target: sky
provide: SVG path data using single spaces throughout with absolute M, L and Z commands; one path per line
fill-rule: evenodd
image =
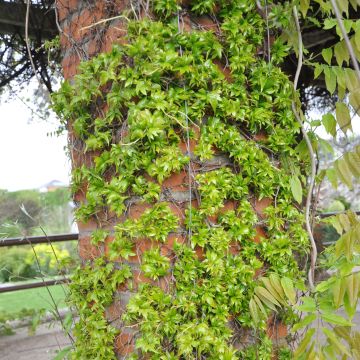
M 70 163 L 66 155 L 64 147 L 67 145 L 66 134 L 57 137 L 56 135 L 50 136 L 49 133 L 56 131 L 58 126 L 57 121 L 54 116 L 48 120 L 41 120 L 32 115 L 29 109 L 19 98 L 15 98 L 6 102 L 2 101 L 0 104 L 0 189 L 5 189 L 11 191 L 26 189 L 37 189 L 54 179 L 69 184 Z

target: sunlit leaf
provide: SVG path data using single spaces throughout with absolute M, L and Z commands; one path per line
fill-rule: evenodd
M 350 113 L 349 110 L 348 106 L 344 103 L 340 102 L 336 102 L 336 118 L 341 130 L 342 130 L 345 134 L 348 129 L 352 130 Z
M 328 65 L 331 65 L 332 55 L 333 57 L 333 51 L 331 47 L 329 48 L 327 48 L 323 49 L 321 53 L 324 59 Z
M 282 277 L 284 278 L 281 278 L 281 284 L 285 293 L 291 304 L 295 305 L 296 301 L 296 294 L 293 283 L 291 279 L 286 277 Z
M 360 157 L 357 153 L 353 152 L 349 152 L 345 154 L 344 155 L 343 157 L 346 162 L 348 167 L 354 176 L 355 177 L 359 177 L 360 175 Z
M 324 71 L 325 75 L 325 82 L 327 90 L 331 93 L 329 94 L 333 94 L 336 88 L 336 75 L 334 71 L 333 71 L 331 67 L 325 67 Z
M 306 316 L 301 320 L 301 321 L 297 323 L 292 327 L 292 331 L 294 332 L 298 330 L 307 326 L 317 319 L 317 318 L 316 314 L 310 314 Z
M 351 91 L 349 95 L 349 101 L 355 112 L 359 115 L 360 115 L 360 91 L 358 88 L 357 90 Z
M 317 308 L 316 309 L 316 304 L 314 299 L 311 297 L 302 297 L 301 300 L 302 304 L 295 307 L 301 311 L 310 312 L 315 312 Z
M 274 310 L 274 306 L 268 305 L 270 304 L 277 305 L 275 306 L 280 306 L 279 302 L 273 297 L 269 291 L 264 288 L 260 286 L 257 286 L 254 291 L 255 291 L 255 294 L 268 306 L 272 309 Z
M 308 346 L 313 337 L 315 330 L 314 328 L 310 329 L 309 330 L 306 334 L 302 340 L 294 353 L 294 357 L 295 359 L 299 358 L 299 356 L 303 354 Z
M 352 189 L 353 185 L 352 184 L 352 174 L 346 162 L 342 159 L 338 159 L 334 164 L 334 167 L 337 172 L 338 173 L 336 173 L 338 177 L 344 184 L 348 186 L 349 189 Z
M 334 52 L 336 59 L 337 62 L 339 66 L 342 66 L 343 62 L 347 63 L 348 65 L 349 59 L 349 54 L 344 39 L 336 44 L 334 48 Z
M 300 0 L 300 10 L 304 18 L 305 18 L 309 8 L 310 2 L 310 0 Z
M 332 289 L 333 293 L 333 298 L 336 308 L 340 307 L 343 303 L 346 289 L 346 281 L 342 281 L 345 279 L 337 279 Z
M 329 113 L 322 116 L 322 122 L 327 132 L 328 133 L 334 137 L 336 136 L 336 120 L 334 116 L 331 114 Z

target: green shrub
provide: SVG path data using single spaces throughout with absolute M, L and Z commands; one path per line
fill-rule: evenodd
M 33 278 L 40 275 L 36 258 L 33 251 L 29 246 L 24 247 L 8 248 L 2 251 L 0 255 L 0 282 L 19 281 Z M 34 247 L 41 269 L 41 273 L 47 276 L 53 276 L 59 273 L 61 265 L 65 264 L 66 265 L 73 263 L 75 261 L 70 261 L 70 255 L 68 250 L 57 245 L 51 247 L 47 244 L 41 244 Z
M 15 281 L 24 280 L 28 278 L 33 278 L 37 273 L 36 269 L 33 265 L 33 263 L 28 260 L 29 253 L 29 249 L 21 248 L 11 248 L 3 250 L 0 254 L 0 281 L 3 282 Z

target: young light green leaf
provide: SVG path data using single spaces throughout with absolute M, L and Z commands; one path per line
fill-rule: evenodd
M 353 37 L 354 39 L 354 41 L 356 45 L 357 50 L 360 51 L 360 28 L 357 28 L 355 33 Z
M 326 175 L 328 178 L 332 186 L 336 189 L 337 189 L 338 183 L 338 179 L 337 172 L 334 168 L 330 168 L 326 170 Z
M 324 67 L 320 64 L 315 64 L 314 75 L 314 79 L 318 78 L 323 71 L 324 71 Z
M 327 18 L 329 19 L 325 19 L 323 28 L 324 30 L 328 30 L 331 29 L 337 25 L 337 23 L 336 19 L 335 19 Z
M 353 108 L 355 112 L 359 115 L 360 115 L 360 91 L 358 88 L 357 90 L 351 91 L 349 95 L 349 100 L 350 104 Z
M 348 167 L 354 176 L 355 177 L 360 177 L 360 157 L 357 153 L 353 152 L 349 152 L 345 154 L 344 155 L 343 157 Z
M 327 90 L 331 93 L 329 94 L 333 94 L 336 88 L 336 75 L 334 71 L 333 71 L 331 67 L 325 67 L 324 71 L 325 77 L 325 82 Z
M 339 66 L 342 66 L 343 61 L 344 62 L 348 64 L 349 60 L 349 54 L 344 39 L 336 44 L 334 48 L 334 52 L 336 59 L 337 62 Z
M 298 177 L 296 176 L 292 176 L 290 179 L 290 185 L 293 196 L 296 201 L 300 204 L 301 204 L 302 200 L 302 186 L 300 181 Z
M 344 70 L 345 74 L 346 84 L 347 87 L 350 92 L 355 91 L 359 89 L 360 85 L 355 72 L 353 69 L 347 68 L 345 69 Z
M 261 279 L 265 287 L 273 296 L 279 303 L 286 304 L 285 300 L 284 302 L 284 297 L 281 297 L 279 293 L 277 291 L 273 286 L 269 278 L 263 277 Z
M 294 359 L 298 359 L 305 351 L 314 335 L 315 331 L 314 327 L 313 329 L 309 329 L 309 330 L 304 337 L 297 348 L 294 353 Z
M 333 55 L 333 51 L 331 47 L 330 48 L 326 48 L 322 50 L 322 53 L 321 53 L 324 59 L 328 65 L 331 65 L 331 60 Z
M 270 274 L 269 278 L 272 285 L 275 289 L 281 298 L 285 298 L 285 294 L 281 285 L 281 281 L 279 276 L 280 275 L 274 273 Z
M 317 309 L 315 300 L 311 297 L 302 297 L 301 300 L 302 304 L 295 307 L 298 309 L 298 310 L 308 312 L 315 312 Z
M 346 281 L 343 280 L 345 279 L 337 279 L 332 289 L 333 291 L 333 298 L 336 308 L 338 308 L 343 304 L 346 287 Z
M 249 303 L 249 305 L 250 313 L 255 324 L 256 325 L 258 324 L 260 319 L 259 320 L 258 308 L 256 303 L 252 298 Z
M 347 292 L 350 304 L 352 307 L 356 306 L 357 302 L 358 302 L 359 288 L 359 283 L 360 285 L 359 278 L 359 273 L 355 274 L 352 273 L 352 274 L 348 276 L 346 280 L 346 284 Z
M 280 306 L 279 302 L 273 297 L 269 291 L 264 288 L 260 286 L 257 286 L 254 291 L 255 291 L 255 294 L 267 305 L 271 308 L 273 309 L 273 307 L 269 306 L 269 303 L 278 306 Z
M 337 159 L 334 164 L 334 168 L 338 177 L 344 184 L 348 186 L 349 190 L 353 188 L 352 179 L 352 174 L 345 160 L 343 159 Z
M 300 0 L 300 10 L 304 18 L 305 18 L 309 8 L 310 4 L 310 0 Z
M 260 299 L 259 299 L 255 294 L 253 298 L 258 306 L 258 307 L 265 317 L 269 316 L 268 315 L 265 308 L 264 307 Z
M 324 152 L 324 154 L 334 154 L 334 149 L 331 143 L 321 138 L 318 139 L 319 144 Z
M 281 284 L 286 295 L 291 304 L 294 305 L 296 304 L 296 294 L 293 283 L 291 279 L 286 277 L 282 277 L 284 278 L 281 278 Z
M 341 355 L 343 355 L 345 354 L 351 357 L 351 355 L 348 350 L 339 340 L 336 336 L 334 332 L 326 328 L 322 328 L 323 333 L 327 336 L 329 340 L 333 343 L 338 350 Z
M 323 313 L 319 316 L 325 321 L 335 325 L 346 326 L 351 326 L 354 325 L 343 317 L 339 315 L 332 313 Z
M 332 114 L 328 113 L 328 114 L 323 115 L 322 119 L 322 123 L 325 128 L 325 129 L 327 132 L 328 133 L 334 137 L 336 136 L 336 120 L 334 116 Z
M 341 13 L 345 13 L 346 17 L 348 17 L 348 14 L 349 0 L 337 0 L 337 4 Z M 352 27 L 347 26 L 344 24 L 346 31 L 349 32 L 351 28 Z
M 301 320 L 301 321 L 295 324 L 292 328 L 292 332 L 296 332 L 298 330 L 307 326 L 317 319 L 317 318 L 316 314 L 310 314 L 306 316 Z
M 350 113 L 349 110 L 348 106 L 344 103 L 340 102 L 336 102 L 336 118 L 341 130 L 342 130 L 345 134 L 348 129 L 352 130 Z

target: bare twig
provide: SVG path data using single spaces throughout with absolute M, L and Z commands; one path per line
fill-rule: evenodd
M 295 105 L 294 100 L 292 103 L 292 109 L 296 119 L 300 125 L 302 133 L 307 145 L 310 156 L 311 165 L 311 169 L 310 180 L 306 202 L 305 216 L 306 228 L 309 236 L 311 247 L 311 262 L 308 277 L 310 288 L 312 290 L 314 289 L 314 285 L 315 269 L 317 257 L 317 249 L 315 241 L 313 236 L 310 217 L 310 211 L 312 200 L 312 195 L 315 181 L 316 171 L 316 158 L 311 142 L 298 112 Z M 294 90 L 296 91 L 299 78 L 302 66 L 303 56 L 303 46 L 300 26 L 296 6 L 293 6 L 293 13 L 295 21 L 298 34 L 298 42 L 299 52 L 298 63 L 294 81 Z
M 79 30 L 82 31 L 83 31 L 91 28 L 96 26 L 116 19 L 120 19 L 120 18 L 124 19 L 128 21 L 130 21 L 130 19 L 125 16 L 121 15 L 119 15 L 117 16 L 112 17 L 105 19 L 103 19 L 99 21 L 88 26 L 83 27 Z

